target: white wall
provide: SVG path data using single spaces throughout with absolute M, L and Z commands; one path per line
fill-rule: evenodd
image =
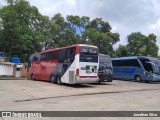
M 13 65 L 6 65 L 0 64 L 0 76 L 4 75 L 9 76 L 13 76 Z

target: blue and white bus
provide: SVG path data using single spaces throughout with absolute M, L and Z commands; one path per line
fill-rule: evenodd
M 113 58 L 112 57 L 113 71 L 113 78 L 116 79 L 131 80 L 135 80 L 139 82 L 142 81 L 150 82 L 153 81 L 160 81 L 160 68 L 158 67 L 159 62 L 158 59 L 152 57 L 140 56 L 132 56 L 130 57 Z

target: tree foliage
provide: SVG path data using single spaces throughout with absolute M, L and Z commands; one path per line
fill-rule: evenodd
M 128 46 L 126 45 L 119 45 L 118 49 L 116 50 L 115 51 L 117 57 L 124 57 L 128 56 Z
M 1 6 L 0 11 L 0 51 L 4 51 L 8 56 L 17 56 L 21 58 L 22 62 L 26 62 L 28 58 L 32 53 L 46 49 L 65 46 L 79 43 L 86 44 L 92 44 L 98 46 L 100 53 L 107 54 L 114 56 L 119 56 L 136 55 L 157 56 L 158 51 L 158 47 L 156 44 L 156 36 L 153 34 L 149 34 L 147 37 L 139 32 L 128 35 L 128 43 L 126 46 L 120 45 L 118 49 L 115 52 L 113 47 L 120 39 L 120 34 L 111 32 L 112 26 L 106 21 L 102 20 L 102 18 L 96 18 L 92 20 L 87 16 L 69 15 L 65 18 L 59 13 L 55 14 L 54 16 L 50 18 L 41 14 L 35 6 L 31 6 L 26 0 L 6 0 L 7 4 L 6 6 Z
M 153 34 L 149 34 L 148 36 L 144 35 L 143 34 L 139 32 L 134 32 L 136 33 L 130 33 L 132 34 L 128 35 L 128 44 L 125 46 L 120 45 L 118 49 L 116 51 L 116 55 L 119 56 L 135 56 L 139 55 L 146 56 L 150 56 L 157 57 L 158 55 L 158 51 L 159 49 L 156 43 L 156 36 Z
M 135 33 L 133 33 L 128 36 L 128 45 L 129 55 L 139 55 L 150 56 L 157 57 L 158 53 L 158 46 L 156 44 L 156 36 L 153 34 L 149 34 L 148 36 L 144 35 L 139 32 Z
M 117 43 L 119 40 L 119 34 L 117 33 L 112 33 L 111 31 L 111 27 L 108 22 L 106 22 L 99 18 L 97 18 L 93 20 L 89 22 L 88 21 L 88 25 L 86 25 L 85 30 L 82 36 L 83 40 L 88 44 L 92 44 L 97 46 L 99 49 L 100 53 L 106 54 L 110 54 L 112 57 L 113 51 L 114 53 L 113 45 Z
M 17 56 L 21 57 L 22 61 L 26 61 L 31 53 L 41 50 L 43 48 L 46 41 L 50 40 L 50 22 L 48 17 L 41 15 L 36 7 L 30 5 L 27 1 L 23 0 L 7 0 L 8 5 L 7 6 L 3 6 L 1 10 L 0 11 L 1 24 L 0 38 L 1 36 L 0 43 L 0 50 L 5 52 L 9 56 Z
M 58 14 L 54 15 L 51 19 L 52 28 L 51 31 L 52 40 L 50 44 L 50 47 L 60 47 L 73 44 L 80 43 L 92 44 L 98 46 L 101 53 L 108 54 L 114 53 L 113 52 L 113 45 L 116 44 L 117 41 L 119 41 L 119 34 L 117 33 L 113 33 L 109 30 L 111 30 L 111 27 L 108 22 L 103 21 L 101 18 L 97 18 L 91 21 L 90 22 L 90 18 L 86 16 L 79 17 L 79 16 L 68 15 L 65 20 L 59 12 Z

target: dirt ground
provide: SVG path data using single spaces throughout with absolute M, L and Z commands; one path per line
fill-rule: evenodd
M 21 80 L 0 80 L 0 111 L 160 111 L 160 83 L 141 83 L 129 81 L 125 81 L 115 80 L 110 83 L 103 83 L 98 85 L 96 84 L 71 85 L 64 84 L 62 85 L 52 84 L 48 82 L 41 81 Z M 159 118 L 139 118 L 142 120 L 146 120 L 157 119 Z M 72 117 L 67 119 L 84 119 L 83 117 L 75 117 L 77 118 Z M 42 118 L 47 120 L 52 119 L 65 119 L 63 118 Z M 0 118 L 0 120 L 5 120 L 12 119 L 14 118 Z M 90 120 L 94 118 L 87 117 L 86 120 Z M 109 118 L 109 119 L 113 120 L 118 118 Z M 100 120 L 106 118 L 99 117 Z M 126 118 L 119 118 L 124 120 L 128 118 Z M 130 119 L 138 119 L 133 117 Z M 18 119 L 20 118 L 15 118 Z M 24 118 L 27 119 L 29 118 Z

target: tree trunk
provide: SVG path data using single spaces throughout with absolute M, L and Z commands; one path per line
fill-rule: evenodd
M 13 43 L 13 35 L 12 38 L 10 47 L 9 54 L 11 54 Z

